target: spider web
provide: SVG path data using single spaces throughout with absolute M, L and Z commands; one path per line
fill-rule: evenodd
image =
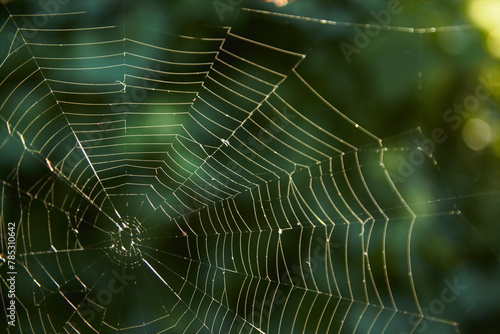
M 228 27 L 192 17 L 190 21 L 133 7 L 82 9 L 67 6 L 52 14 L 18 13 L 10 3 L 1 11 L 1 180 L 2 258 L 6 258 L 7 222 L 17 223 L 16 282 L 17 327 L 5 327 L 9 333 L 211 333 L 458 332 L 461 317 L 476 301 L 470 299 L 450 306 L 444 303 L 442 290 L 463 277 L 454 268 L 443 274 L 434 270 L 415 252 L 414 239 L 421 245 L 424 232 L 415 235 L 416 226 L 425 226 L 436 217 L 458 231 L 469 231 L 471 224 L 457 207 L 458 195 L 437 191 L 423 199 L 412 193 L 415 182 L 398 183 L 389 165 L 396 155 L 423 149 L 406 143 L 423 135 L 410 115 L 408 131 L 402 126 L 373 130 L 368 117 L 326 95 L 313 70 L 321 40 L 310 36 L 333 34 L 348 39 L 360 24 L 281 15 L 264 10 L 243 9 Z M 406 41 L 418 50 L 421 37 L 445 31 L 467 32 L 470 28 L 462 25 L 417 29 L 394 26 L 381 27 L 385 40 Z M 465 238 L 468 244 L 494 254 L 476 231 Z M 427 151 L 427 174 L 443 176 L 433 153 Z M 409 69 L 415 76 L 414 97 L 421 95 L 421 67 Z M 339 90 L 346 70 L 329 74 Z M 427 286 L 429 274 L 439 276 L 436 291 Z M 431 308 L 436 299 L 447 307 L 438 313 Z M 2 280 L 2 301 L 7 300 L 7 281 Z M 331 62 L 341 62 L 342 55 L 338 49 Z M 32 27 L 22 25 L 27 20 L 40 23 Z M 455 299 L 465 298 L 460 289 Z M 477 289 L 467 282 L 468 292 Z

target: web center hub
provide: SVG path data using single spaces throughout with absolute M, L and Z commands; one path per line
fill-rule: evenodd
M 119 229 L 110 233 L 111 244 L 110 245 L 108 254 L 113 260 L 126 265 L 132 265 L 138 263 L 141 259 L 141 252 L 140 248 L 142 244 L 141 235 L 143 231 L 139 223 L 136 218 L 127 217 L 119 223 Z

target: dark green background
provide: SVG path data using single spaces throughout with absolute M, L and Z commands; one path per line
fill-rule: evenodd
M 242 1 L 220 19 L 212 1 L 73 1 L 59 5 L 59 12 L 88 11 L 83 15 L 50 16 L 44 27 L 70 29 L 75 27 L 118 25 L 124 29 L 85 33 L 25 32 L 25 40 L 34 43 L 74 43 L 127 37 L 146 43 L 200 51 L 215 49 L 216 42 L 191 43 L 177 40 L 175 35 L 208 36 L 227 39 L 224 47 L 240 52 L 263 66 L 285 72 L 289 78 L 278 88 L 279 95 L 296 107 L 308 120 L 357 147 L 357 162 L 353 151 L 346 149 L 345 170 L 354 179 L 360 165 L 374 195 L 389 218 L 388 231 L 383 231 L 383 219 L 377 216 L 371 238 L 374 249 L 387 237 L 387 259 L 398 312 L 384 298 L 385 309 L 375 323 L 376 299 L 367 304 L 360 280 L 363 265 L 358 244 L 361 230 L 353 218 L 349 232 L 338 216 L 328 216 L 337 224 L 332 234 L 332 261 L 340 286 L 348 286 L 341 266 L 349 260 L 353 297 L 346 296 L 336 311 L 329 307 L 321 318 L 321 310 L 314 309 L 306 325 L 305 305 L 322 304 L 325 293 L 305 296 L 301 307 L 299 298 L 289 300 L 301 312 L 289 313 L 281 325 L 281 331 L 314 333 L 318 322 L 325 331 L 323 319 L 333 319 L 330 332 L 338 332 L 346 308 L 351 306 L 341 332 L 367 333 L 373 323 L 372 333 L 383 332 L 386 320 L 394 314 L 386 333 L 455 333 L 454 327 L 427 317 L 414 329 L 416 308 L 408 280 L 407 249 L 411 250 L 412 273 L 420 306 L 429 308 L 447 286 L 445 282 L 457 281 L 468 287 L 436 317 L 457 322 L 460 333 L 497 333 L 500 326 L 499 279 L 499 151 L 489 146 L 480 151 L 472 151 L 463 141 L 461 128 L 455 129 L 442 117 L 445 111 L 475 92 L 480 76 L 500 78 L 498 59 L 492 58 L 484 48 L 485 32 L 468 25 L 465 1 L 402 1 L 402 12 L 391 17 L 391 27 L 460 27 L 449 31 L 423 34 L 384 28 L 348 63 L 339 45 L 353 42 L 360 24 L 374 20 L 371 11 L 386 10 L 386 1 L 320 1 L 298 0 L 281 9 L 261 1 Z M 7 101 L 1 110 L 0 141 L 0 178 L 3 183 L 1 209 L 3 229 L 9 221 L 21 222 L 25 237 L 18 240 L 18 300 L 26 310 L 18 313 L 18 327 L 7 329 L 2 316 L 0 329 L 8 333 L 50 332 L 49 322 L 59 331 L 74 311 L 62 297 L 52 280 L 67 282 L 60 290 L 76 305 L 85 305 L 95 292 L 106 288 L 114 270 L 121 272 L 123 265 L 109 250 L 110 237 L 91 228 L 93 222 L 110 232 L 115 228 L 94 208 L 85 206 L 85 200 L 60 177 L 49 171 L 45 160 L 24 150 L 19 136 L 9 134 L 4 121 L 34 86 L 40 82 L 30 77 L 25 88 L 7 99 L 9 92 L 35 69 L 31 63 L 8 78 L 10 72 L 33 55 L 40 57 L 84 57 L 103 49 L 112 53 L 145 51 L 131 42 L 97 46 L 51 49 L 34 45 L 20 50 L 14 59 L 0 67 L 0 103 Z M 145 244 L 155 250 L 152 256 L 180 273 L 194 273 L 214 279 L 207 290 L 219 292 L 225 286 L 230 312 L 248 318 L 242 306 L 265 301 L 238 300 L 238 292 L 257 289 L 256 284 L 268 284 L 264 274 L 251 281 L 226 271 L 224 281 L 211 268 L 187 269 L 187 246 L 210 249 L 190 265 L 224 259 L 217 234 L 225 228 L 208 224 L 224 206 L 185 212 L 185 218 L 207 239 L 190 237 L 187 243 L 172 220 L 140 210 L 142 197 L 124 195 L 115 202 L 122 216 L 145 218 L 152 227 L 146 229 Z M 118 295 L 106 312 L 106 321 L 126 327 L 142 324 L 144 314 L 157 320 L 168 313 L 176 298 L 141 261 L 132 267 L 135 282 Z M 335 108 L 383 141 L 385 166 L 401 195 L 417 217 L 412 230 L 410 247 L 406 240 L 412 219 L 380 169 L 378 143 L 339 117 L 307 90 L 289 70 L 301 59 L 227 37 L 222 27 L 231 27 L 231 33 L 307 56 L 297 66 L 297 72 Z M 309 236 L 323 236 L 332 229 L 306 227 L 283 232 L 282 241 L 289 268 L 319 244 L 308 244 Z M 254 231 L 260 230 L 277 248 L 277 227 L 266 228 L 261 211 L 254 213 L 255 198 L 247 193 L 237 196 L 238 212 Z M 174 311 L 167 320 L 122 331 L 126 333 L 153 333 L 174 324 L 171 333 L 211 331 Z M 66 81 L 101 83 L 123 77 L 123 67 L 113 67 L 102 71 L 52 72 L 47 68 L 44 75 Z M 2 24 L 12 14 L 18 28 L 37 18 L 23 15 L 42 11 L 38 1 L 9 1 L 0 11 Z M 251 244 L 247 253 L 263 258 L 239 264 L 279 273 L 271 282 L 283 281 L 284 268 L 264 260 L 264 247 L 235 232 L 233 241 Z M 443 129 L 447 139 L 437 144 L 407 177 L 401 178 L 401 162 L 419 154 L 419 143 L 428 142 L 436 128 Z M 184 123 L 200 143 L 217 147 L 222 144 L 176 113 L 187 109 L 171 107 L 172 124 Z M 480 106 L 489 114 L 488 124 L 497 131 L 496 146 L 499 139 L 499 87 Z M 252 167 L 236 174 L 248 178 L 265 177 L 279 184 L 288 182 L 286 174 L 266 173 Z M 117 179 L 106 184 L 117 189 L 116 194 L 131 194 L 135 189 L 120 186 L 135 179 L 125 170 L 116 169 Z M 85 250 L 68 256 L 70 262 L 58 263 L 50 245 L 60 249 L 77 242 Z M 63 131 L 50 160 L 63 159 L 74 144 Z M 145 102 L 188 101 L 185 94 L 150 92 Z M 14 27 L 10 20 L 0 33 L 1 59 L 6 57 Z M 166 119 L 132 114 L 126 118 L 129 126 L 170 122 Z M 63 63 L 67 67 L 116 65 L 116 58 L 96 62 L 74 59 Z M 230 330 L 220 313 L 198 311 L 211 322 L 215 319 L 214 332 Z M 299 191 L 308 196 L 310 176 L 302 169 L 293 174 Z M 65 105 L 64 111 L 71 113 L 121 112 L 107 107 L 92 108 Z M 330 140 L 301 117 L 294 117 L 292 123 L 325 141 Z M 384 286 L 380 255 L 371 257 L 376 285 Z M 283 17 L 242 11 L 241 6 L 296 15 L 304 18 Z M 322 264 L 318 264 L 316 283 L 320 292 L 329 291 Z M 184 281 L 166 269 L 159 274 L 176 290 Z M 211 307 L 204 295 L 193 294 L 192 309 Z M 269 314 L 270 333 L 278 333 L 280 311 Z M 279 206 L 278 193 L 272 193 L 265 209 L 268 214 Z M 105 103 L 109 97 L 97 94 L 80 98 L 82 102 Z M 286 129 L 300 141 L 309 143 L 310 137 L 288 125 Z M 50 217 L 44 202 L 69 209 L 70 217 L 51 209 Z M 206 112 L 217 123 L 235 127 L 226 117 Z M 302 160 L 300 155 L 273 142 L 290 159 Z M 60 119 L 49 124 L 53 134 L 67 125 Z M 255 115 L 254 123 L 269 129 L 269 120 Z M 48 106 L 39 105 L 25 115 L 31 119 Z M 153 68 L 152 62 L 129 60 L 132 65 Z M 23 107 L 41 98 L 47 91 L 30 96 Z M 143 153 L 142 159 L 162 160 L 163 155 Z M 291 167 L 277 157 L 270 160 L 291 172 Z M 300 296 L 302 286 L 313 286 L 308 277 L 292 295 Z M 340 22 L 334 25 L 303 19 L 307 17 Z M 104 197 L 97 197 L 106 212 L 113 212 Z M 41 123 L 47 123 L 58 114 L 56 109 L 53 114 L 44 114 Z M 352 180 L 354 190 L 363 193 L 363 183 Z M 2 297 L 5 302 L 7 293 L 2 267 Z M 290 290 L 289 284 L 283 284 L 276 299 Z M 94 162 L 105 161 L 109 151 L 102 150 L 103 157 L 92 158 Z M 73 273 L 90 286 L 83 291 Z M 262 80 L 278 80 L 275 76 L 262 72 Z M 184 55 L 174 55 L 167 60 L 182 62 Z M 247 129 L 258 134 L 259 128 L 251 122 Z M 39 66 L 52 67 L 56 62 L 40 61 Z M 226 111 L 236 118 L 244 117 L 233 109 Z M 62 93 L 56 96 L 61 100 L 75 99 Z M 65 90 L 64 84 L 53 84 L 52 89 Z M 317 181 L 321 172 L 313 168 L 313 179 Z M 206 288 L 199 277 L 187 277 Z M 161 57 L 161 52 L 149 51 L 152 58 Z M 336 164 L 333 173 L 341 176 L 343 172 Z M 35 191 L 40 195 L 36 200 L 26 194 Z M 62 277 L 50 278 L 45 273 L 60 273 Z M 234 153 L 232 157 L 245 165 L 246 161 Z M 52 241 L 45 237 L 47 228 L 51 228 Z M 161 257 L 159 250 L 178 255 Z M 258 333 L 249 325 L 242 332 Z M 197 54 L 201 63 L 211 57 Z M 348 257 L 342 252 L 349 239 Z M 281 139 L 295 145 L 292 139 L 284 135 Z M 477 115 L 473 109 L 463 120 Z M 84 214 L 70 210 L 85 207 Z M 79 225 L 78 237 L 70 231 Z M 124 111 L 144 111 L 128 106 Z M 99 87 L 88 87 L 88 91 L 99 92 Z M 255 294 L 264 300 L 264 289 Z M 140 73 L 127 68 L 129 76 Z M 178 150 L 190 160 L 191 153 Z M 370 199 L 359 195 L 366 206 Z M 39 138 L 39 147 L 49 138 Z M 305 250 L 296 252 L 301 241 Z M 321 168 L 327 169 L 329 164 L 323 160 Z M 338 158 L 327 148 L 326 155 Z M 116 332 L 104 326 L 102 332 Z M 317 183 L 312 188 L 322 194 Z M 245 142 L 246 134 L 236 137 Z M 243 225 L 229 228 L 234 232 Z M 318 208 L 311 209 L 321 217 Z

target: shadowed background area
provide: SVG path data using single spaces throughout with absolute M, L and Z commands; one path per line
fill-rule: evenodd
M 499 324 L 499 245 L 500 65 L 500 26 L 497 22 L 500 6 L 494 1 L 293 1 L 282 7 L 263 1 L 44 1 L 10 1 L 0 7 L 0 138 L 1 298 L 6 310 L 1 315 L 1 330 L 7 333 L 453 333 L 494 333 Z M 9 235 L 14 234 L 16 248 L 10 259 Z M 14 299 L 17 312 L 12 318 L 6 306 Z M 15 278 L 15 299 L 9 293 L 11 276 Z

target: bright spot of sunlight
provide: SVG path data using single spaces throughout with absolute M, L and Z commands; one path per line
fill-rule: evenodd
M 491 142 L 492 136 L 492 131 L 489 125 L 484 120 L 477 118 L 470 118 L 465 124 L 462 130 L 463 139 L 466 145 L 473 150 L 478 151 L 484 149 Z
M 490 53 L 496 58 L 500 58 L 500 29 L 498 29 L 491 33 L 488 37 L 486 41 L 487 48 Z
M 472 23 L 484 30 L 488 33 L 486 44 L 488 51 L 494 56 L 500 58 L 500 1 L 496 0 L 470 0 L 468 4 L 467 13 Z
M 267 2 L 272 2 L 278 7 L 282 7 L 287 5 L 288 4 L 288 0 L 264 0 Z
M 484 29 L 488 29 L 494 27 L 500 27 L 500 22 L 498 18 L 500 14 L 500 2 L 496 0 L 470 0 L 468 6 L 468 10 L 467 12 L 472 22 L 477 25 Z

